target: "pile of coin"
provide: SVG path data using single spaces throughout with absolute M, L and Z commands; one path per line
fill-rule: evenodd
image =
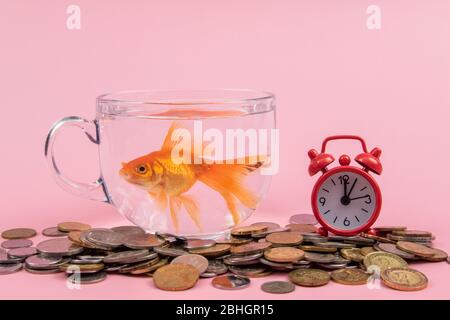
M 1 235 L 5 239 L 0 250 L 0 274 L 8 274 L 24 269 L 33 274 L 65 273 L 71 282 L 84 284 L 104 281 L 110 273 L 132 275 L 147 275 L 151 277 L 156 288 L 172 291 L 185 290 L 194 287 L 200 278 L 213 278 L 210 283 L 216 288 L 230 290 L 240 289 L 250 286 L 251 278 L 266 277 L 275 272 L 287 272 L 286 281 L 270 281 L 262 284 L 261 290 L 271 293 L 288 293 L 294 291 L 296 286 L 311 287 L 323 286 L 331 281 L 346 285 L 364 285 L 377 274 L 386 286 L 398 290 L 409 291 L 425 289 L 428 281 L 424 274 L 409 266 L 419 261 L 434 262 L 449 260 L 447 253 L 432 246 L 434 236 L 429 232 L 409 229 L 401 226 L 375 227 L 376 234 L 362 234 L 350 237 L 333 235 L 326 237 L 318 234 L 315 226 L 317 222 L 312 215 L 303 214 L 291 217 L 290 224 L 284 227 L 272 222 L 261 222 L 234 228 L 228 237 L 213 240 L 193 239 L 167 234 L 150 234 L 135 226 L 122 226 L 111 228 L 93 228 L 87 224 L 76 222 L 65 222 L 43 230 L 42 234 L 50 238 L 39 243 L 34 247 L 30 238 L 36 235 L 36 230 L 25 228 L 6 230 Z

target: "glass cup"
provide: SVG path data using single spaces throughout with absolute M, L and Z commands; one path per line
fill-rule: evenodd
M 229 231 L 233 227 L 247 219 L 264 197 L 269 187 L 271 176 L 278 169 L 278 133 L 275 129 L 275 98 L 273 94 L 248 90 L 220 90 L 194 91 L 132 91 L 101 95 L 97 99 L 96 118 L 92 121 L 77 117 L 67 117 L 55 123 L 48 134 L 45 146 L 45 152 L 51 171 L 57 182 L 65 190 L 83 197 L 109 203 L 131 222 L 149 232 L 167 233 L 187 237 L 212 238 Z M 54 156 L 53 144 L 59 131 L 71 125 L 82 129 L 90 141 L 98 146 L 101 176 L 93 182 L 87 183 L 77 182 L 61 173 Z

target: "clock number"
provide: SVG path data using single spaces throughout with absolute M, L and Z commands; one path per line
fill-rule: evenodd
M 324 197 L 320 197 L 319 199 L 319 203 L 323 206 L 324 206 L 326 202 L 326 198 Z
M 343 183 L 347 183 L 349 179 L 349 176 L 347 175 L 341 175 L 343 176 L 339 176 L 338 178 L 340 181 L 341 186 Z
M 371 204 L 372 200 L 371 202 L 371 198 L 370 195 L 367 195 L 367 199 L 365 201 L 366 204 Z
M 348 227 L 348 225 L 349 227 L 351 223 L 349 219 L 346 217 L 343 222 L 344 226 Z

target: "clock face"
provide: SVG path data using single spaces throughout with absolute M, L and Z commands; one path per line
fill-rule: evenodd
M 372 183 L 362 174 L 355 170 L 349 171 L 341 170 L 330 175 L 322 181 L 317 187 L 317 194 L 315 199 L 319 215 L 326 224 L 334 229 L 339 230 L 348 231 L 362 228 L 370 222 L 374 222 L 373 216 L 378 214 L 377 209 L 377 204 L 379 200 L 377 197 L 377 193 Z

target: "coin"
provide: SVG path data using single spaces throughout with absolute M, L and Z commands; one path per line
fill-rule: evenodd
M 209 260 L 208 262 L 208 266 L 205 272 L 208 273 L 213 273 L 217 275 L 225 273 L 228 271 L 228 268 L 222 261 L 218 260 Z
M 252 225 L 248 226 L 243 226 L 234 228 L 231 230 L 231 234 L 235 236 L 239 236 L 250 235 L 253 233 L 263 232 L 267 230 L 268 228 L 267 226 L 263 225 Z
M 274 245 L 280 246 L 285 245 L 297 245 L 301 243 L 302 243 L 303 239 L 302 235 L 300 234 L 301 233 L 288 231 L 289 232 L 278 232 L 267 235 L 265 239 Z
M 236 245 L 240 245 L 249 243 L 253 241 L 251 238 L 239 238 L 232 237 L 228 238 L 223 238 L 217 239 L 215 240 L 217 244 L 225 244 Z
M 345 248 L 353 248 L 357 245 L 353 244 L 352 244 L 337 242 L 319 242 L 321 243 L 316 243 L 317 246 L 324 247 Z
M 344 239 L 344 243 L 354 244 L 359 245 L 365 246 L 369 245 L 373 245 L 376 241 L 372 239 L 356 236 L 352 237 L 347 237 L 347 239 Z
M 158 246 L 159 246 L 165 243 L 165 240 L 153 234 L 146 234 L 142 235 L 138 234 L 137 235 L 133 235 L 125 237 L 124 241 L 124 245 L 132 249 L 141 249 L 152 248 Z
M 295 269 L 294 265 L 291 263 L 281 263 L 270 261 L 264 258 L 260 258 L 259 261 L 263 264 L 269 266 L 274 269 L 285 271 L 290 270 L 288 271 Z
M 190 265 L 194 267 L 198 270 L 198 274 L 203 274 L 201 273 L 205 272 L 208 267 L 208 260 L 204 257 L 200 255 L 196 254 L 187 254 L 174 258 L 171 263 L 172 264 L 177 264 L 181 263 L 182 264 L 186 264 Z
M 404 251 L 415 255 L 421 257 L 432 257 L 435 253 L 432 249 L 420 244 L 411 242 L 403 241 L 398 241 L 396 245 L 397 248 Z
M 95 273 L 103 269 L 104 268 L 104 264 L 103 263 L 93 264 L 79 264 L 67 263 L 69 264 L 61 265 L 59 268 L 60 270 L 65 272 L 69 274 L 76 273 L 83 273 L 81 274 L 88 273 Z
M 399 256 L 403 258 L 403 259 L 416 260 L 417 258 L 415 255 L 404 251 L 397 248 L 395 244 L 385 243 L 378 243 L 374 246 L 378 251 L 382 251 L 391 253 Z
M 109 247 L 116 248 L 122 245 L 124 241 L 125 236 L 120 233 L 114 231 L 109 229 L 92 229 L 87 232 L 86 236 L 89 241 L 97 245 L 105 246 Z
M 25 258 L 29 256 L 34 255 L 38 253 L 37 249 L 34 247 L 25 247 L 21 248 L 15 248 L 8 251 L 8 255 L 11 257 L 16 258 Z
M 385 285 L 389 287 L 397 290 L 406 291 L 417 291 L 426 288 L 428 281 L 427 277 L 422 273 L 416 270 L 408 268 L 392 268 L 384 271 L 381 275 L 382 280 Z
M 73 243 L 67 238 L 56 238 L 52 239 L 46 240 L 37 245 L 37 250 L 42 253 L 46 254 L 57 255 L 64 255 L 69 256 L 77 254 L 83 251 L 83 248 Z
M 0 264 L 0 275 L 5 275 L 13 273 L 18 271 L 22 269 L 22 264 L 20 263 L 11 263 L 9 264 Z
M 184 244 L 184 248 L 187 249 L 199 249 L 208 248 L 213 246 L 217 243 L 213 240 L 209 240 L 195 239 L 188 239 Z
M 91 229 L 91 226 L 87 224 L 79 222 L 62 222 L 57 225 L 57 227 L 60 231 L 64 232 L 77 231 L 85 231 Z
M 363 263 L 367 270 L 371 272 L 371 266 L 377 266 L 380 270 L 382 272 L 387 269 L 394 268 L 403 268 L 408 267 L 407 262 L 400 257 L 396 255 L 391 253 L 378 251 L 379 252 L 374 252 L 367 255 L 364 259 Z
M 399 231 L 403 231 L 407 229 L 407 227 L 403 226 L 381 226 L 377 227 L 373 227 L 374 230 L 378 232 L 388 232 Z
M 337 248 L 329 247 L 323 247 L 312 245 L 300 245 L 299 248 L 304 251 L 315 252 L 333 253 L 337 251 Z
M 365 256 L 364 256 L 359 248 L 352 248 L 348 249 L 341 249 L 341 255 L 346 259 L 356 262 L 361 262 L 364 260 Z
M 246 255 L 232 255 L 228 256 L 223 259 L 223 262 L 228 265 L 247 265 L 254 264 L 259 262 L 259 258 L 263 256 L 263 252 L 257 252 L 259 253 L 255 253 Z
M 103 262 L 106 263 L 122 263 L 122 264 L 134 262 L 148 256 L 150 252 L 146 249 L 141 249 L 143 250 L 131 250 L 112 253 L 103 258 Z
M 307 261 L 321 263 L 330 263 L 334 261 L 335 260 L 335 256 L 333 254 L 323 253 L 309 252 L 305 252 L 305 256 L 304 257 Z
M 71 263 L 78 264 L 89 264 L 102 263 L 104 257 L 102 256 L 78 256 L 78 257 L 71 259 Z
M 434 253 L 434 255 L 430 257 L 423 257 L 424 260 L 433 262 L 437 262 L 444 261 L 448 258 L 448 254 L 444 251 L 440 249 L 435 248 L 431 248 Z
M 365 256 L 370 253 L 375 252 L 375 249 L 372 247 L 362 247 L 361 249 L 361 253 L 364 257 Z
M 51 227 L 44 229 L 42 232 L 42 234 L 48 237 L 57 237 L 66 236 L 69 234 L 66 232 L 61 231 L 57 228 L 59 227 Z
M 267 231 L 274 230 L 281 228 L 281 226 L 279 224 L 271 222 L 259 222 L 251 224 L 251 226 L 255 226 L 260 227 L 260 226 L 265 227 L 267 227 Z
M 254 238 L 263 238 L 272 233 L 279 232 L 291 231 L 290 230 L 290 229 L 286 227 L 284 228 L 271 229 L 263 232 L 253 233 L 250 235 Z
M 16 228 L 14 229 L 10 229 L 2 232 L 1 236 L 6 239 L 22 239 L 34 237 L 36 235 L 36 231 L 34 229 L 26 228 Z
M 68 235 L 69 240 L 70 240 L 76 244 L 82 246 L 83 244 L 80 239 L 81 231 L 70 231 Z
M 341 284 L 348 285 L 361 285 L 366 284 L 370 276 L 371 275 L 367 273 L 360 269 L 337 269 L 339 270 L 334 270 L 331 274 L 331 279 L 336 282 Z
M 1 246 L 6 249 L 10 249 L 19 248 L 29 247 L 33 245 L 33 243 L 31 240 L 27 239 L 11 239 L 3 242 L 2 242 Z
M 51 269 L 56 267 L 63 259 L 59 257 L 44 256 L 39 254 L 40 255 L 35 255 L 27 257 L 25 261 L 26 266 L 30 268 L 37 269 Z
M 434 238 L 432 237 L 420 237 L 406 236 L 402 236 L 390 234 L 389 235 L 388 233 L 387 238 L 394 241 L 404 241 L 422 243 L 427 244 L 431 243 Z
M 23 260 L 22 258 L 15 258 L 10 256 L 5 252 L 0 252 L 0 264 L 14 264 Z
M 197 269 L 191 265 L 187 264 L 179 263 L 174 264 L 170 264 L 163 266 L 155 271 L 153 275 L 153 280 L 156 287 L 163 290 L 171 291 L 175 291 L 186 290 L 192 288 L 197 282 L 199 277 L 199 273 Z
M 205 248 L 193 249 L 189 250 L 190 253 L 194 254 L 198 254 L 209 257 L 214 257 L 222 255 L 230 251 L 231 246 L 227 244 L 217 244 L 213 246 Z
M 160 260 L 157 256 L 156 258 L 142 262 L 132 264 L 119 270 L 119 273 L 124 273 L 141 274 L 150 272 L 152 267 L 160 261 Z
M 271 243 L 259 243 L 254 242 L 242 245 L 233 247 L 231 247 L 230 251 L 232 254 L 241 255 L 256 253 L 266 249 L 271 246 Z
M 317 228 L 315 226 L 308 224 L 294 224 L 293 223 L 286 225 L 287 229 L 288 227 L 290 231 L 298 232 L 302 234 L 305 233 L 315 233 L 317 232 Z
M 231 273 L 241 276 L 250 277 L 255 277 L 262 273 L 265 273 L 267 270 L 265 266 L 244 266 L 246 267 L 238 266 L 229 266 L 228 268 Z
M 119 226 L 111 228 L 111 230 L 123 235 L 123 236 L 138 235 L 144 235 L 145 233 L 145 232 L 142 228 L 135 226 Z
M 85 248 L 96 249 L 103 250 L 107 251 L 112 249 L 112 247 L 102 245 L 91 242 L 87 237 L 89 230 L 85 230 L 87 231 L 81 231 L 79 234 L 79 240 L 81 244 L 80 245 Z
M 268 293 L 277 294 L 281 294 L 293 292 L 295 289 L 295 285 L 289 282 L 285 281 L 268 281 L 270 282 L 266 282 L 261 285 L 261 290 Z
M 162 259 L 154 263 L 149 263 L 145 266 L 141 266 L 141 267 L 131 271 L 130 273 L 134 275 L 152 272 L 153 271 L 158 269 L 163 266 L 168 264 L 168 259 Z
M 87 284 L 97 283 L 102 281 L 106 279 L 107 275 L 107 273 L 103 271 L 99 271 L 101 272 L 91 273 L 72 274 L 68 276 L 68 280 L 72 283 Z
M 375 235 L 374 235 L 367 233 L 361 233 L 360 235 L 363 237 L 375 240 L 376 241 L 384 243 L 393 243 L 395 244 L 396 242 L 390 239 L 383 237 Z
M 318 222 L 314 215 L 310 214 L 297 214 L 295 215 L 294 215 L 289 218 L 289 222 L 293 224 L 307 224 L 314 225 L 318 223 Z
M 330 275 L 325 271 L 317 269 L 298 269 L 291 271 L 288 275 L 290 281 L 297 285 L 309 287 L 313 287 L 322 286 L 326 284 L 330 281 Z
M 396 230 L 392 231 L 393 236 L 394 235 L 400 236 L 417 237 L 432 237 L 432 233 L 427 231 L 415 230 Z
M 332 262 L 334 263 L 317 263 L 317 265 L 325 269 L 331 270 L 335 270 L 345 268 L 347 268 L 348 264 L 346 263 L 336 263 Z
M 273 248 L 267 249 L 264 253 L 264 257 L 268 260 L 276 262 L 292 262 L 300 260 L 305 256 L 305 252 L 302 250 L 290 247 L 275 247 L 277 248 Z
M 36 269 L 32 268 L 27 265 L 24 265 L 23 268 L 26 271 L 30 273 L 37 274 L 51 274 L 63 272 L 58 268 L 54 268 L 40 269 Z
M 233 290 L 242 289 L 247 287 L 250 285 L 250 281 L 247 277 L 235 275 L 234 274 L 232 275 L 225 275 L 214 278 L 211 283 L 215 288 L 227 290 Z
M 189 253 L 181 249 L 173 248 L 165 248 L 160 246 L 158 247 L 154 247 L 153 250 L 159 254 L 170 257 L 177 257 L 186 254 L 188 254 Z

